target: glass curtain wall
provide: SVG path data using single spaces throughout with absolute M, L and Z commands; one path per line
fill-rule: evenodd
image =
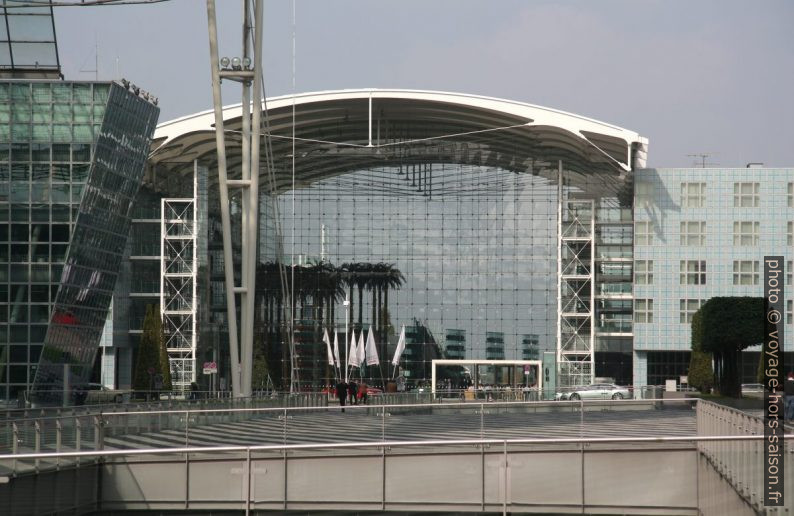
M 5 398 L 14 398 L 36 379 L 41 389 L 61 390 L 65 363 L 70 365 L 74 383 L 88 382 L 127 236 L 130 206 L 139 186 L 150 139 L 159 109 L 114 83 L 40 82 L 0 82 L 0 218 L 5 224 L 0 225 L 0 387 Z
M 467 358 L 486 358 L 487 348 L 499 345 L 505 358 L 521 358 L 526 334 L 536 335 L 540 346 L 551 350 L 555 347 L 556 301 L 556 186 L 531 174 L 519 174 L 495 167 L 436 163 L 423 163 L 363 170 L 325 179 L 280 195 L 278 200 L 283 222 L 284 260 L 296 266 L 287 270 L 289 280 L 295 282 L 296 348 L 299 383 L 306 388 L 333 381 L 334 372 L 323 359 L 322 332 L 327 327 L 332 341 L 337 331 L 343 362 L 351 339 L 345 336 L 345 319 L 350 333 L 373 330 L 382 365 L 352 369 L 351 375 L 378 384 L 396 373 L 390 363 L 402 326 L 406 328 L 407 346 L 398 371 L 407 377 L 409 386 L 421 386 L 430 380 L 429 360 L 443 357 L 443 347 L 450 335 L 464 335 L 457 354 Z M 271 358 L 281 362 L 281 381 L 288 377 L 289 360 L 287 347 L 272 330 L 266 332 L 276 353 Z M 279 308 L 268 302 L 263 326 L 273 329 L 281 325 Z M 278 304 L 278 285 L 256 285 Z M 273 250 L 274 233 L 264 230 L 263 244 Z M 347 310 L 342 303 L 345 298 L 351 299 Z

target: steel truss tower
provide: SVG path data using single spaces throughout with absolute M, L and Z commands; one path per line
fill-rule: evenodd
M 591 199 L 573 199 L 565 197 L 562 167 L 560 162 L 558 174 L 558 222 L 557 299 L 557 348 L 558 382 L 562 387 L 592 384 L 594 376 L 594 354 L 595 332 L 594 318 L 595 300 L 595 202 Z
M 207 0 L 208 30 L 216 136 L 217 160 L 227 306 L 232 392 L 235 397 L 247 397 L 251 395 L 254 315 L 259 201 L 259 166 L 262 111 L 262 32 L 263 0 L 250 0 L 254 7 L 253 24 L 248 0 L 242 0 L 243 16 L 242 53 L 221 64 L 218 52 L 215 0 Z M 228 179 L 222 101 L 220 85 L 222 78 L 242 84 L 241 179 Z M 237 286 L 234 279 L 229 194 L 229 187 L 240 189 L 242 201 L 241 230 L 241 285 Z M 238 342 L 237 299 L 238 294 L 240 309 L 240 331 Z M 250 32 L 253 27 L 253 56 L 250 50 Z
M 197 313 L 197 271 L 198 267 L 197 246 L 198 221 L 197 212 L 197 164 L 194 163 L 193 198 L 161 198 L 161 253 L 160 298 L 161 314 L 173 386 L 175 390 L 188 390 L 191 383 L 196 381 Z

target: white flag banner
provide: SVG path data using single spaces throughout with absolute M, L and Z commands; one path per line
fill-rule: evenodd
M 326 345 L 327 351 L 327 356 L 329 365 L 334 366 L 334 358 L 328 334 L 327 329 L 324 329 L 323 341 Z
M 366 363 L 368 366 L 375 365 L 379 365 L 379 358 L 375 341 L 372 329 L 372 327 L 370 326 L 367 339 L 365 351 L 366 351 Z
M 405 327 L 403 324 L 401 331 L 398 342 L 392 362 L 393 366 L 398 366 L 400 358 L 404 350 L 406 345 L 405 338 Z
M 348 354 L 348 365 L 355 367 L 360 367 L 360 362 L 357 351 L 356 342 L 355 329 L 350 333 L 352 333 L 350 345 L 350 350 Z
M 338 338 L 338 334 L 335 330 L 334 336 L 333 353 L 333 358 L 334 356 L 336 366 L 339 367 L 340 365 L 339 345 Z
M 358 347 L 357 351 L 358 353 L 358 364 L 364 364 L 366 355 L 365 350 L 365 345 L 363 328 L 359 336 Z

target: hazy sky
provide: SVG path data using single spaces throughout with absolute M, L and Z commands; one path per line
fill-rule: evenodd
M 561 1 L 499 0 L 296 0 L 294 32 L 296 44 L 294 87 L 292 69 L 293 1 L 272 0 L 265 3 L 265 82 L 268 96 L 340 88 L 409 88 L 454 91 L 506 98 L 561 109 L 629 128 L 650 139 L 649 166 L 692 166 L 692 154 L 709 153 L 708 163 L 720 166 L 743 166 L 748 162 L 763 162 L 768 166 L 794 166 L 794 1 L 778 0 L 760 2 L 725 0 L 692 1 L 582 0 Z M 117 59 L 120 74 L 160 97 L 161 121 L 212 108 L 205 0 L 174 0 L 154 5 L 56 9 L 56 27 L 64 73 L 68 79 L 93 79 L 95 40 L 99 47 L 99 79 L 115 78 Z M 240 55 L 241 0 L 218 0 L 221 55 Z M 239 88 L 225 88 L 224 104 L 239 103 Z

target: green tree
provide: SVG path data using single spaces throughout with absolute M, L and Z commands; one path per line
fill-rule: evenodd
M 147 305 L 143 325 L 143 329 L 137 352 L 137 357 L 133 383 L 133 388 L 138 391 L 149 391 L 153 389 L 153 381 L 154 375 L 161 371 L 160 360 L 160 351 L 159 340 L 154 323 L 155 315 L 155 309 L 153 305 Z
M 757 370 L 757 383 L 765 383 L 766 375 L 765 376 L 764 366 L 765 364 L 763 350 L 759 354 Z
M 170 362 L 168 356 L 164 331 L 160 310 L 158 305 L 150 305 L 152 309 L 152 317 L 149 322 L 151 326 L 151 334 L 154 339 L 158 349 L 159 361 L 159 371 L 163 378 L 162 386 L 163 390 L 168 391 L 173 390 L 170 369 Z M 146 321 L 144 321 L 144 328 L 146 325 Z
M 254 343 L 252 374 L 252 392 L 260 391 L 265 389 L 267 385 L 267 381 L 269 374 L 269 369 L 267 359 L 264 350 L 264 343 L 260 336 Z
M 715 380 L 720 393 L 724 395 L 737 397 L 741 396 L 741 380 L 739 367 L 741 351 L 750 346 L 762 342 L 764 334 L 764 299 L 759 297 L 715 297 L 703 304 L 693 318 L 692 336 L 693 340 L 693 351 L 700 351 L 713 354 L 715 367 Z M 699 314 L 700 320 L 695 322 Z
M 703 325 L 702 321 L 703 315 L 699 310 L 693 315 L 691 325 L 691 332 L 692 350 L 688 374 L 688 383 L 699 390 L 704 393 L 709 393 L 714 385 L 714 373 L 712 365 L 712 354 L 702 351 Z
M 709 393 L 714 385 L 714 372 L 712 366 L 712 354 L 693 350 L 691 356 L 688 374 L 688 379 L 689 385 L 696 388 L 703 393 Z

